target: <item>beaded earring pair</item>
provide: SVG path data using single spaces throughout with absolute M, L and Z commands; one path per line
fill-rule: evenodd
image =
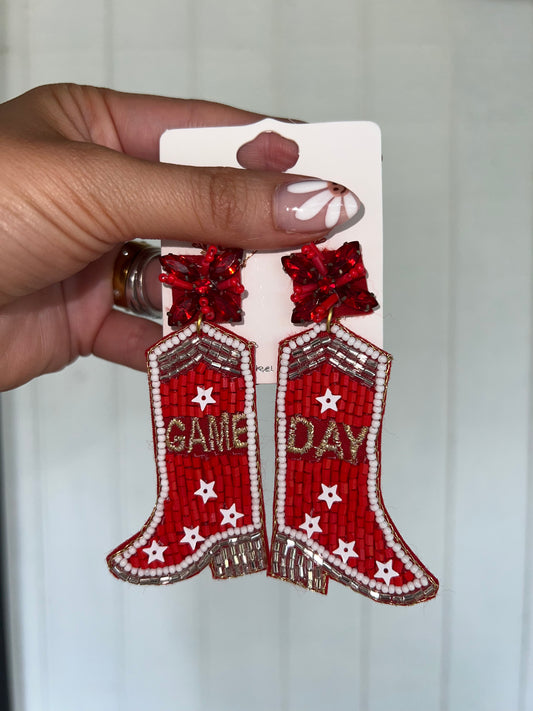
M 173 305 L 169 312 L 169 325 L 179 328 L 147 350 L 154 442 L 158 478 L 156 506 L 143 528 L 108 555 L 108 565 L 113 575 L 135 584 L 167 584 L 189 578 L 209 565 L 214 578 L 230 578 L 266 570 L 268 574 L 325 595 L 329 577 L 379 602 L 404 606 L 434 598 L 439 584 L 404 542 L 385 509 L 380 486 L 381 431 L 391 356 L 340 324 L 340 316 L 369 314 L 378 304 L 367 286 L 360 245 L 354 241 L 332 251 L 307 244 L 300 252 L 282 258 L 283 267 L 293 281 L 293 324 L 315 323 L 310 329 L 282 341 L 279 346 L 276 409 L 276 477 L 272 539 L 268 547 L 261 481 L 255 388 L 255 345 L 219 325 L 241 321 L 243 251 L 209 246 L 202 255 L 168 255 L 161 257 L 163 282 L 173 289 Z

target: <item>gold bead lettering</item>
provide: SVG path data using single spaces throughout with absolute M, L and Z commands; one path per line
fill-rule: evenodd
M 290 426 L 287 441 L 287 451 L 298 455 L 308 453 L 312 447 L 314 435 L 314 426 L 312 422 L 300 415 L 291 416 Z M 302 447 L 296 446 L 297 429 L 299 425 L 303 425 L 306 430 L 306 440 Z
M 236 413 L 232 415 L 232 437 L 233 447 L 236 449 L 242 448 L 246 448 L 248 444 L 247 440 L 241 440 L 239 435 L 247 433 L 246 419 L 246 415 L 243 413 Z M 242 422 L 244 419 L 245 425 L 238 427 L 238 423 Z
M 169 423 L 166 432 L 166 445 L 168 450 L 174 452 L 179 452 L 183 451 L 185 444 L 185 437 L 173 432 L 174 430 L 185 431 L 185 425 L 179 418 L 173 418 Z
M 230 414 L 224 411 L 220 416 L 208 415 L 204 417 L 190 417 L 172 418 L 169 422 L 166 429 L 166 446 L 168 451 L 175 453 L 186 452 L 198 456 L 211 453 L 218 454 L 244 449 L 248 447 L 247 432 L 247 417 L 243 412 Z
M 208 451 L 206 440 L 200 426 L 198 417 L 192 417 L 191 422 L 191 427 L 187 452 L 191 453 L 195 445 L 201 445 L 205 453 Z
M 350 461 L 355 464 L 356 463 L 358 451 L 362 443 L 368 432 L 368 427 L 366 426 L 362 427 L 357 436 L 355 437 L 350 425 L 343 423 L 343 427 L 345 431 L 349 441 L 350 445 Z
M 222 412 L 219 418 L 219 427 L 217 424 L 217 418 L 212 415 L 208 415 L 208 429 L 209 449 L 214 452 L 218 451 L 220 453 L 230 449 L 229 430 L 229 416 L 227 412 Z
M 335 420 L 330 420 L 320 443 L 316 449 L 316 458 L 319 459 L 324 455 L 326 451 L 331 451 L 335 453 L 337 458 L 342 460 L 344 457 L 338 429 Z

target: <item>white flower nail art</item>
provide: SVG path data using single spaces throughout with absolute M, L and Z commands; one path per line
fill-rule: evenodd
M 355 216 L 359 209 L 359 205 L 355 195 L 345 187 L 337 183 L 319 180 L 309 180 L 287 185 L 287 192 L 298 194 L 315 193 L 299 207 L 294 210 L 294 217 L 302 222 L 312 219 L 327 205 L 325 220 L 326 228 L 331 229 L 339 222 L 342 206 L 346 214 L 346 219 L 350 219 Z

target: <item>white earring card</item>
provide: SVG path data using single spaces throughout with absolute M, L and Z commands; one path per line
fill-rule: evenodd
M 366 268 L 368 290 L 374 294 L 380 307 L 368 315 L 342 318 L 347 327 L 378 346 L 383 344 L 383 245 L 381 155 L 381 139 L 379 127 L 371 122 L 346 122 L 303 124 L 284 123 L 270 118 L 257 123 L 243 126 L 167 130 L 162 136 L 160 143 L 160 158 L 162 162 L 185 165 L 241 167 L 236 159 L 239 148 L 265 132 L 274 132 L 298 144 L 299 158 L 289 172 L 299 177 L 306 176 L 343 185 L 355 194 L 363 207 L 363 214 L 333 229 L 318 247 L 333 251 L 347 242 L 360 242 L 363 261 Z M 276 378 L 278 343 L 290 333 L 296 335 L 308 326 L 296 326 L 290 322 L 294 304 L 290 300 L 293 285 L 289 276 L 282 269 L 281 256 L 301 250 L 300 245 L 295 248 L 276 252 L 255 252 L 246 261 L 240 277 L 245 288 L 242 305 L 244 315 L 242 323 L 231 324 L 231 328 L 237 335 L 256 342 L 256 374 L 258 383 L 274 383 Z M 201 250 L 188 244 L 165 242 L 161 254 L 199 254 Z M 173 330 L 167 323 L 167 314 L 172 305 L 172 289 L 163 284 L 163 319 L 165 336 Z M 210 245 L 210 236 L 206 234 L 203 242 Z

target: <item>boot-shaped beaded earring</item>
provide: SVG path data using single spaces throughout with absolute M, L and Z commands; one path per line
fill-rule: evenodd
M 359 242 L 345 244 L 337 250 L 318 250 L 315 245 L 307 245 L 301 252 L 282 258 L 284 268 L 293 280 L 293 323 L 316 322 L 312 329 L 280 342 L 276 415 L 276 442 L 277 448 L 274 522 L 269 574 L 325 595 L 329 577 L 379 602 L 406 606 L 435 597 L 439 584 L 405 543 L 387 513 L 380 488 L 381 431 L 391 356 L 341 325 L 337 319 L 344 315 L 361 315 L 371 312 L 378 304 L 368 291 Z
M 219 250 L 211 245 L 202 256 L 168 255 L 160 258 L 165 272 L 160 279 L 173 289 L 173 305 L 169 313 L 169 324 L 182 329 L 168 335 L 149 349 L 147 355 L 154 440 L 158 480 L 156 506 L 142 529 L 108 555 L 108 565 L 114 575 L 129 582 L 144 584 L 167 584 L 191 577 L 209 565 L 214 578 L 228 578 L 264 570 L 268 564 L 259 462 L 255 390 L 254 344 L 215 324 L 240 321 L 242 249 Z

